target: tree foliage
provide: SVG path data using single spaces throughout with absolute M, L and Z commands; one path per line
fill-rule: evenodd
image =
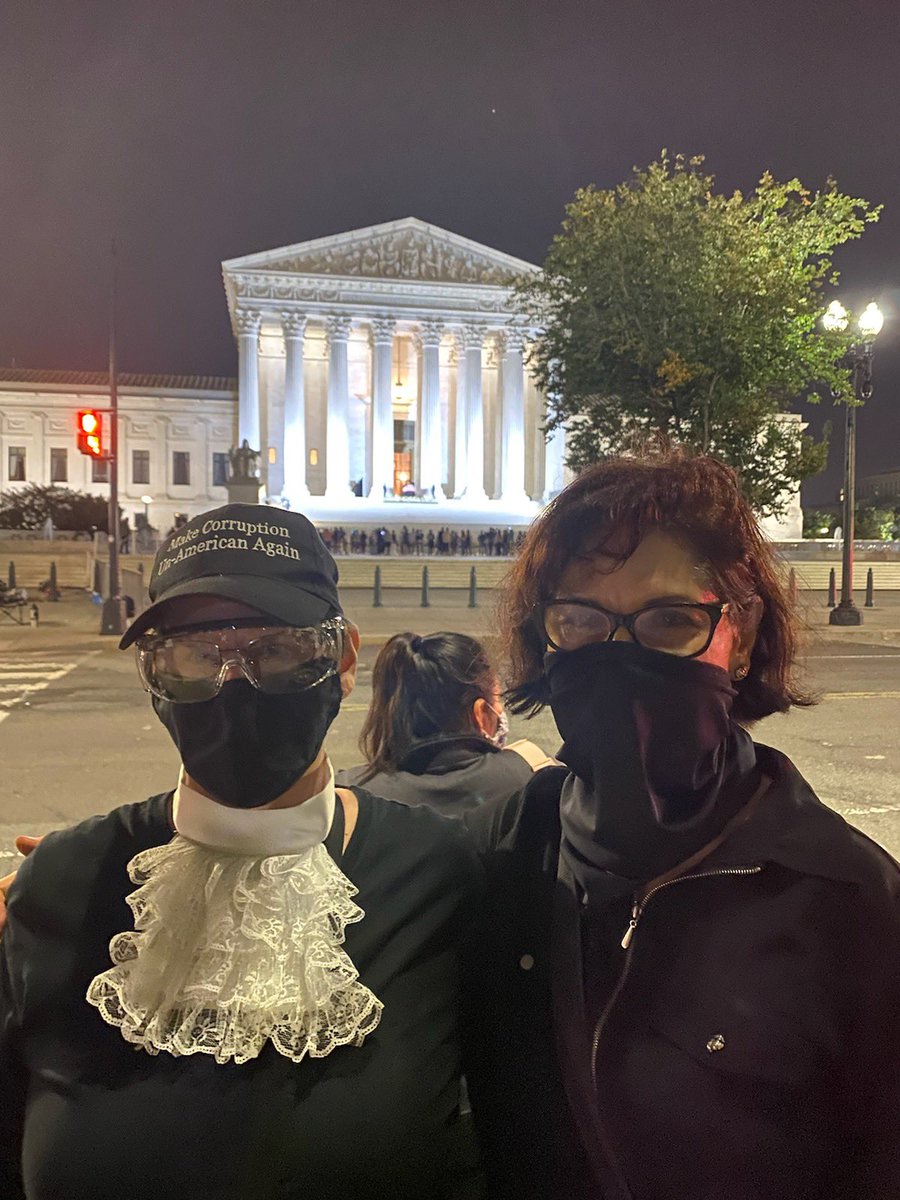
M 900 538 L 900 502 L 893 503 L 889 500 L 869 498 L 861 501 L 857 504 L 855 516 L 855 539 L 860 540 L 894 540 Z
M 778 513 L 785 491 L 823 467 L 828 445 L 799 434 L 796 424 L 778 419 L 803 397 L 818 400 L 817 388 L 852 396 L 848 371 L 840 362 L 848 347 L 844 337 L 822 332 L 823 291 L 838 280 L 830 258 L 835 247 L 860 235 L 881 210 L 841 193 L 833 180 L 813 195 L 795 179 L 781 184 L 766 172 L 752 195 L 717 193 L 701 159 L 662 155 L 612 191 L 589 187 L 577 191 L 540 274 L 520 281 L 519 294 L 540 331 L 529 362 L 548 400 L 547 430 L 567 425 L 568 465 L 579 468 L 607 453 L 626 452 L 639 440 L 658 434 L 690 448 L 714 453 L 738 469 L 745 492 L 761 513 Z
M 900 499 L 868 497 L 858 500 L 855 509 L 854 531 L 856 540 L 867 541 L 900 539 Z M 827 510 L 803 509 L 803 538 L 826 538 L 834 536 L 842 521 L 841 509 L 836 508 Z
M 48 517 L 52 518 L 54 527 L 60 530 L 89 532 L 94 528 L 108 532 L 108 502 L 103 496 L 91 495 L 55 485 L 28 484 L 23 487 L 7 491 L 0 496 L 0 528 L 38 531 L 42 529 Z

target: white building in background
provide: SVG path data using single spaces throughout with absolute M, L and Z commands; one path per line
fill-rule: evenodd
M 512 297 L 511 283 L 538 267 L 413 218 L 401 220 L 227 261 L 222 265 L 226 294 L 239 354 L 239 437 L 262 449 L 263 482 L 267 493 L 324 519 L 343 522 L 418 520 L 441 523 L 526 523 L 563 484 L 563 437 L 543 435 L 544 402 L 523 362 L 529 331 Z M 402 498 L 412 491 L 418 502 Z
M 228 449 L 234 445 L 236 433 L 237 395 L 235 380 L 215 377 L 135 375 L 124 374 L 119 377 L 119 473 L 120 505 L 135 526 L 135 515 L 146 512 L 151 525 L 164 532 L 171 527 L 176 513 L 193 514 L 226 502 L 225 475 Z M 109 406 L 108 380 L 105 373 L 73 372 L 0 368 L 0 490 L 14 489 L 27 483 L 54 484 L 89 493 L 108 496 L 108 464 L 83 455 L 77 450 L 76 427 L 78 410 Z
M 228 450 L 245 439 L 260 452 L 261 497 L 302 509 L 322 525 L 525 526 L 568 480 L 563 433 L 546 438 L 543 429 L 545 402 L 525 364 L 530 331 L 514 299 L 512 283 L 540 268 L 416 219 L 409 218 L 226 261 L 223 275 L 228 308 L 238 348 L 239 379 L 189 376 L 120 375 L 120 504 L 132 519 L 146 511 L 151 525 L 165 532 L 180 512 L 190 516 L 225 502 Z M 107 466 L 79 454 L 76 443 L 76 412 L 109 403 L 106 374 L 0 368 L 0 491 L 34 481 L 106 495 Z M 802 535 L 798 492 L 784 521 L 763 523 L 768 536 L 789 541 Z

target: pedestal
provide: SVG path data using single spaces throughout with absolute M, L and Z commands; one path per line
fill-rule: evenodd
M 250 480 L 232 480 L 225 483 L 228 496 L 228 503 L 257 504 L 262 502 L 262 490 L 259 478 Z

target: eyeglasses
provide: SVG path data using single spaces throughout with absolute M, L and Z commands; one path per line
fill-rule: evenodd
M 630 614 L 616 614 L 587 600 L 573 599 L 558 599 L 535 605 L 533 617 L 544 641 L 556 650 L 566 652 L 576 650 L 590 644 L 611 641 L 620 627 L 625 628 L 636 643 L 642 647 L 681 657 L 695 657 L 707 651 L 723 613 L 729 608 L 728 603 L 702 603 L 680 602 L 649 605 Z
M 240 647 L 223 646 L 213 630 L 175 631 L 141 639 L 137 646 L 138 669 L 145 688 L 156 697 L 177 703 L 195 703 L 211 699 L 219 692 L 230 669 L 235 665 L 255 688 L 270 695 L 303 692 L 316 687 L 338 672 L 343 650 L 344 620 L 333 618 L 317 626 L 306 628 L 281 627 L 263 628 L 261 633 Z M 241 628 L 240 622 L 227 625 L 228 630 Z

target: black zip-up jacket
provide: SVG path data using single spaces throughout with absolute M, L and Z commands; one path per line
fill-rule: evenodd
M 787 758 L 758 746 L 760 763 L 773 784 L 743 826 L 692 872 L 650 894 L 632 918 L 629 948 L 618 946 L 601 1013 L 585 1043 L 585 1107 L 575 1125 L 560 1070 L 551 983 L 553 923 L 560 831 L 558 802 L 565 769 L 545 769 L 512 801 L 468 817 L 487 854 L 491 899 L 471 956 L 465 1030 L 468 1052 L 466 1071 L 493 1200 L 899 1200 L 900 1182 L 900 868 L 887 854 L 820 802 Z M 620 921 L 628 929 L 629 905 Z
M 337 786 L 360 786 L 374 794 L 411 806 L 425 805 L 446 816 L 460 817 L 469 810 L 508 798 L 526 785 L 534 770 L 525 759 L 513 750 L 500 750 L 482 735 L 463 734 L 442 736 L 420 742 L 408 753 L 396 772 L 382 772 L 367 778 L 366 764 L 337 772 L 335 781 Z

